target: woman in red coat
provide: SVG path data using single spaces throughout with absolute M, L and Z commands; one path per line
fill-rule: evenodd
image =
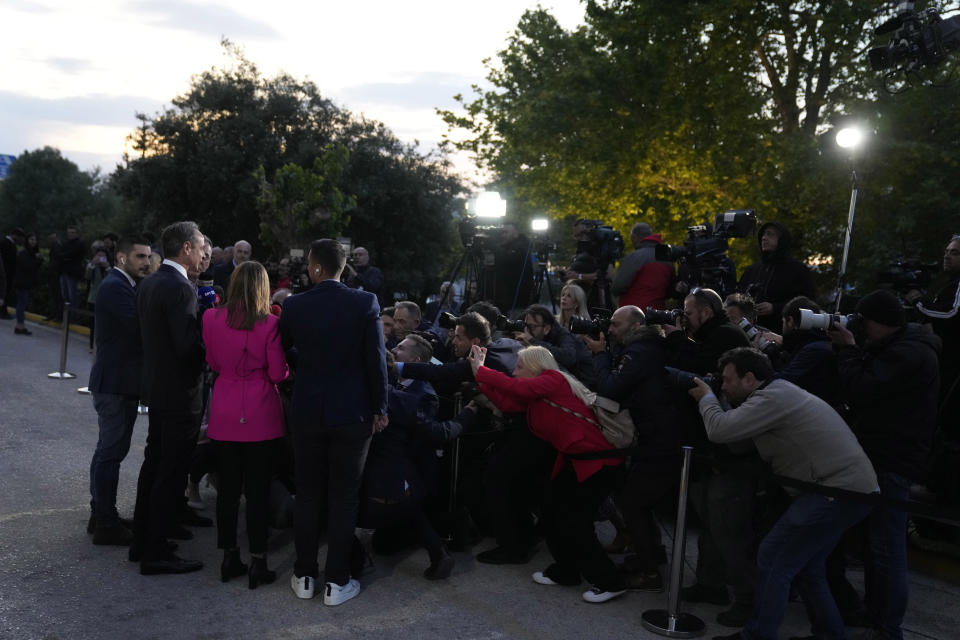
M 287 377 L 288 369 L 278 332 L 278 318 L 270 314 L 269 282 L 267 272 L 259 262 L 247 261 L 237 266 L 230 278 L 224 307 L 206 310 L 203 317 L 203 335 L 208 363 L 218 375 L 213 390 L 207 434 L 216 448 L 220 478 L 217 503 L 218 548 L 224 549 L 221 577 L 223 582 L 248 572 L 250 588 L 273 582 L 276 574 L 267 568 L 265 557 L 268 533 L 268 500 L 275 441 L 284 435 L 282 407 L 276 384 Z M 241 560 L 237 543 L 237 522 L 241 488 L 246 498 L 246 515 L 251 561 L 249 569 Z
M 533 574 L 533 581 L 547 585 L 578 585 L 583 577 L 594 587 L 582 594 L 586 602 L 604 602 L 625 593 L 626 587 L 620 572 L 604 552 L 595 534 L 593 517 L 600 504 L 623 480 L 623 459 L 614 457 L 595 460 L 570 459 L 567 454 L 603 451 L 613 448 L 595 425 L 593 411 L 583 402 L 589 392 L 577 379 L 560 371 L 556 361 L 546 348 L 535 346 L 520 350 L 513 378 L 483 366 L 486 349 L 474 345 L 469 357 L 480 390 L 503 412 L 525 412 L 528 426 L 533 434 L 553 445 L 558 453 L 542 508 L 542 519 L 548 548 L 555 562 L 544 570 Z

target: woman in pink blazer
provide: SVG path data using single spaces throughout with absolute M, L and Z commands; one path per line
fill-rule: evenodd
M 248 572 L 250 588 L 273 582 L 276 576 L 267 566 L 265 558 L 268 533 L 268 500 L 275 440 L 284 435 L 282 407 L 276 384 L 287 377 L 288 369 L 277 328 L 278 318 L 270 314 L 269 282 L 266 270 L 259 262 L 249 261 L 237 266 L 230 278 L 224 306 L 206 311 L 203 317 L 203 336 L 208 364 L 218 375 L 213 390 L 207 434 L 216 447 L 220 480 L 216 510 L 218 533 L 218 547 L 225 551 L 220 575 L 223 582 Z M 241 488 L 246 498 L 246 515 L 251 561 L 249 569 L 241 560 L 237 543 L 237 522 Z

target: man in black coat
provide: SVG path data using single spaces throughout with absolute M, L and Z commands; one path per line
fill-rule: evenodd
M 78 228 L 74 226 L 68 226 L 66 232 L 66 240 L 62 243 L 59 254 L 60 260 L 60 280 L 61 294 L 64 302 L 71 304 L 70 321 L 72 322 L 79 304 L 78 284 L 84 273 L 85 266 L 84 261 L 86 250 Z
M 199 433 L 204 353 L 197 310 L 197 295 L 188 277 L 189 272 L 198 270 L 203 257 L 204 238 L 196 223 L 185 221 L 172 224 L 162 231 L 161 244 L 165 258 L 157 271 L 146 278 L 138 287 L 137 305 L 144 355 L 141 383 L 141 398 L 149 407 L 149 425 L 143 464 L 140 471 L 134 517 L 135 536 L 130 555 L 131 560 L 140 560 L 142 574 L 183 573 L 202 569 L 202 562 L 183 559 L 170 552 L 166 538 L 167 527 L 182 499 L 186 476 Z
M 121 522 L 116 507 L 116 499 L 120 465 L 128 452 L 138 409 L 143 355 L 136 305 L 136 284 L 149 273 L 151 249 L 148 243 L 141 239 L 123 238 L 117 246 L 116 256 L 117 264 L 107 274 L 98 289 L 95 308 L 96 338 L 96 358 L 91 370 L 88 384 L 98 416 L 99 436 L 90 467 L 91 515 L 94 545 L 129 545 L 133 538 L 132 532 Z
M 529 307 L 523 312 L 524 332 L 530 345 L 545 347 L 551 352 L 558 364 L 592 390 L 596 383 L 592 354 L 583 341 L 557 322 L 555 317 L 546 306 L 537 304 Z
M 0 307 L 0 319 L 9 319 L 13 317 L 7 310 L 7 304 L 15 304 L 16 297 L 13 283 L 15 275 L 18 247 L 24 243 L 24 232 L 18 228 L 14 228 L 0 240 L 0 256 L 5 274 L 5 287 L 0 293 L 3 303 Z
M 225 292 L 228 287 L 230 278 L 233 272 L 238 265 L 251 259 L 252 253 L 252 245 L 248 242 L 244 240 L 238 240 L 233 247 L 231 257 L 225 260 L 213 268 L 213 275 L 214 285 L 222 287 Z
M 750 265 L 741 276 L 738 286 L 738 291 L 750 294 L 757 303 L 757 323 L 779 333 L 781 329 L 782 308 L 787 301 L 799 295 L 815 298 L 815 288 L 809 268 L 803 263 L 789 256 L 792 243 L 791 235 L 786 227 L 778 222 L 769 222 L 762 225 L 758 232 L 758 241 L 761 251 L 761 261 Z
M 861 299 L 856 309 L 863 318 L 866 341 L 862 347 L 858 346 L 852 333 L 842 327 L 836 327 L 828 333 L 839 349 L 837 357 L 841 387 L 844 397 L 855 413 L 852 429 L 876 471 L 882 496 L 899 500 L 909 500 L 911 484 L 925 482 L 935 427 L 939 384 L 938 356 L 942 342 L 928 327 L 906 322 L 905 312 L 897 298 L 887 290 L 877 290 Z M 868 619 L 873 622 L 878 637 L 903 638 L 901 626 L 906 609 L 908 581 L 906 553 L 907 512 L 879 505 L 867 519 L 868 553 L 864 558 L 865 598 Z

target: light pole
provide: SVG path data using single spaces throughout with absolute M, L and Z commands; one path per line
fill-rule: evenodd
M 842 295 L 844 290 L 850 245 L 858 191 L 858 180 L 853 161 L 853 153 L 862 142 L 863 138 L 863 132 L 858 127 L 846 127 L 839 130 L 836 136 L 837 145 L 848 151 L 851 176 L 851 195 L 841 264 L 838 276 L 838 281 L 835 298 L 835 312 L 839 313 Z

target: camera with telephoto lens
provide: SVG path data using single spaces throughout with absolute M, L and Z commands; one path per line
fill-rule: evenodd
M 494 324 L 495 329 L 500 331 L 519 332 L 523 332 L 525 329 L 524 319 L 520 319 L 511 321 L 508 317 L 501 314 L 497 318 Z
M 645 325 L 675 325 L 678 318 L 683 316 L 683 309 L 661 310 L 650 307 L 647 307 L 644 312 L 645 320 Z
M 902 296 L 912 290 L 924 290 L 932 281 L 939 268 L 938 263 L 924 263 L 918 260 L 899 257 L 889 263 L 887 270 L 877 274 L 879 285 L 888 286 Z
M 609 328 L 611 316 L 608 311 L 604 310 L 595 309 L 591 312 L 595 314 L 592 319 L 584 319 L 576 317 L 571 318 L 568 327 L 571 333 L 578 334 L 585 334 L 595 339 L 599 338 L 600 334 L 606 334 Z
M 868 50 L 868 56 L 871 67 L 878 71 L 895 67 L 900 67 L 888 73 L 888 77 L 899 72 L 914 72 L 923 67 L 935 65 L 943 61 L 950 52 L 960 49 L 960 16 L 943 19 L 936 8 L 931 7 L 918 12 L 914 8 L 914 2 L 899 2 L 897 9 L 897 14 L 883 23 L 875 29 L 875 35 L 882 35 L 893 32 L 886 46 L 872 48 Z
M 856 313 L 847 315 L 823 313 L 817 313 L 809 309 L 805 309 L 801 308 L 799 330 L 819 330 L 828 331 L 838 327 L 844 327 L 852 332 L 858 331 L 862 325 L 862 319 L 861 315 Z
M 751 235 L 756 227 L 755 211 L 751 209 L 731 210 L 716 215 L 712 226 L 708 223 L 688 227 L 684 244 L 679 246 L 665 245 L 656 245 L 655 250 L 655 258 L 659 261 L 674 262 L 687 265 L 689 274 L 693 281 L 686 282 L 691 288 L 697 286 L 722 291 L 728 290 L 723 283 L 729 275 L 729 260 L 726 254 L 729 238 L 743 238 Z
M 621 233 L 600 220 L 586 219 L 579 219 L 575 225 L 587 228 L 582 239 L 577 242 L 576 254 L 587 254 L 594 257 L 598 262 L 601 268 L 601 273 L 605 270 L 605 266 L 623 257 L 624 243 Z
M 458 317 L 448 312 L 441 312 L 437 319 L 438 326 L 447 330 L 452 330 L 455 328 Z
M 688 390 L 697 386 L 694 379 L 699 378 L 705 382 L 715 393 L 719 393 L 719 390 L 721 381 L 716 377 L 712 375 L 702 375 L 667 366 L 664 366 L 667 376 L 667 382 L 670 387 L 682 391 Z
M 762 332 L 746 318 L 741 318 L 738 324 L 752 344 L 756 348 L 769 356 L 776 354 L 780 349 L 780 345 L 767 339 L 762 336 Z

